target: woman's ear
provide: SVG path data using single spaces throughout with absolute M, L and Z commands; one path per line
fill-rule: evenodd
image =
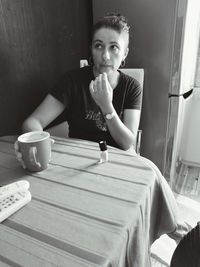
M 122 60 L 125 60 L 129 52 L 129 48 L 127 47 L 125 51 L 124 59 Z

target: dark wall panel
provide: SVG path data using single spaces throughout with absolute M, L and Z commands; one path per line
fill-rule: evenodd
M 79 67 L 79 60 L 82 58 L 88 58 L 89 52 L 90 34 L 92 23 L 92 13 L 91 8 L 92 4 L 90 0 L 8 0 L 0 0 L 0 135 L 13 134 L 18 134 L 20 130 L 20 126 L 25 117 L 38 105 L 45 95 L 48 89 L 51 88 L 61 74 L 67 70 L 75 67 Z

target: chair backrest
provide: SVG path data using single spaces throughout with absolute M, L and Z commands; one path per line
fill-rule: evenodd
M 144 77 L 144 69 L 140 68 L 128 68 L 124 69 L 120 69 L 122 72 L 132 77 L 137 80 L 140 84 L 142 91 L 142 95 L 143 93 Z
M 123 71 L 122 72 L 132 77 L 137 80 L 140 84 L 143 91 L 144 77 L 144 69 L 140 68 L 124 68 L 119 70 Z

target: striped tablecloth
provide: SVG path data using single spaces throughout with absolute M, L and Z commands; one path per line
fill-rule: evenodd
M 149 161 L 139 156 L 114 148 L 108 147 L 109 159 L 108 163 L 97 164 L 100 154 L 98 143 L 81 140 L 55 138 L 52 153 L 52 160 L 48 169 L 38 173 L 30 173 L 22 168 L 16 160 L 13 145 L 15 137 L 0 138 L 0 185 L 24 179 L 30 182 L 30 190 L 33 198 L 28 204 L 0 224 L 0 266 L 19 266 L 32 267 L 62 266 L 66 267 L 105 266 L 119 266 L 146 267 L 150 266 L 150 258 L 149 251 L 151 243 L 162 234 L 175 230 L 175 217 L 171 201 L 166 192 L 162 179 Z

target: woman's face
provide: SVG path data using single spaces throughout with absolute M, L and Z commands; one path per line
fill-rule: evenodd
M 128 34 L 125 32 L 119 33 L 116 31 L 112 29 L 108 28 L 102 28 L 98 30 L 94 33 L 91 50 L 93 59 L 94 67 L 94 71 L 96 75 L 98 75 L 104 72 L 108 74 L 112 74 L 112 73 L 117 71 L 121 64 L 122 60 L 124 60 L 126 57 L 128 53 Z

